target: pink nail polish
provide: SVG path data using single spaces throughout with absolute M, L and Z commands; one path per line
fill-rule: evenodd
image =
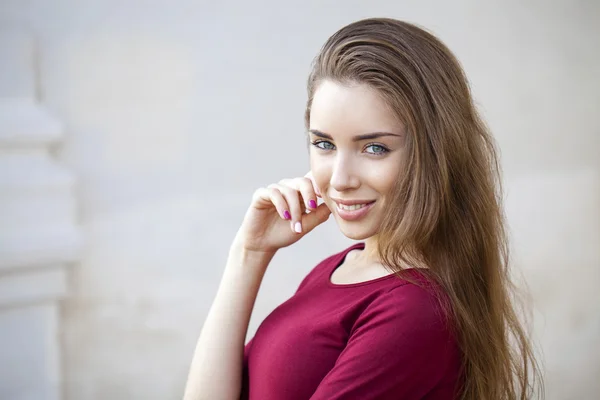
M 284 213 L 284 218 L 287 220 L 291 219 L 291 215 L 290 215 L 289 211 L 285 210 Z
M 315 202 L 316 201 L 311 199 L 309 202 L 309 206 L 312 208 L 317 208 L 317 203 Z

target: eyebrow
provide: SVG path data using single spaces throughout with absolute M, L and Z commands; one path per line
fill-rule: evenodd
M 371 132 L 373 133 L 364 134 L 355 136 L 351 139 L 355 142 L 366 140 L 374 139 L 387 136 L 393 136 L 400 137 L 402 136 L 397 134 L 386 132 Z M 308 131 L 318 137 L 333 140 L 333 137 L 330 135 L 320 131 L 312 129 Z

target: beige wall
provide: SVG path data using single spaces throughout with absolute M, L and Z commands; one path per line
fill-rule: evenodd
M 67 135 L 59 156 L 79 177 L 80 221 L 87 245 L 81 263 L 71 272 L 71 298 L 64 305 L 62 333 L 67 400 L 179 399 L 195 340 L 215 293 L 227 251 L 254 188 L 282 178 L 305 174 L 308 163 L 303 137 L 305 82 L 310 61 L 326 38 L 344 24 L 363 17 L 386 16 L 412 21 L 431 29 L 455 51 L 471 79 L 475 97 L 501 144 L 507 189 L 507 213 L 511 222 L 515 263 L 527 278 L 535 304 L 535 334 L 544 352 L 549 399 L 592 399 L 600 390 L 600 215 L 600 123 L 597 114 L 600 103 L 600 50 L 599 3 L 590 1 L 502 2 L 460 1 L 360 1 L 245 2 L 62 0 L 0 1 L 0 24 L 32 30 L 39 39 L 40 98 L 65 124 Z M 249 329 L 249 337 L 273 308 L 290 296 L 303 276 L 321 259 L 351 243 L 342 237 L 331 220 L 318 231 L 277 255 L 263 283 Z

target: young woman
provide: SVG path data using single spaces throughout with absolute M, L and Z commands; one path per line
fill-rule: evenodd
M 532 397 L 539 373 L 530 343 L 513 309 L 499 181 L 499 169 L 491 135 L 475 110 L 465 75 L 452 53 L 435 37 L 414 25 L 391 19 L 366 19 L 343 27 L 328 40 L 316 58 L 308 82 L 308 101 L 305 115 L 310 151 L 311 172 L 305 177 L 285 180 L 257 190 L 233 243 L 219 289 L 200 336 L 187 383 L 185 399 L 317 400 L 368 399 L 466 399 L 473 400 L 524 399 Z M 343 234 L 360 242 L 320 262 L 305 278 L 294 295 L 273 311 L 261 324 L 253 339 L 244 347 L 250 315 L 263 276 L 276 250 L 293 244 L 332 215 Z

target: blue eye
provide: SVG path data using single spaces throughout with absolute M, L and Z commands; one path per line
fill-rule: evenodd
M 367 151 L 367 153 L 377 155 L 381 155 L 387 153 L 389 150 L 385 147 L 381 145 L 373 144 L 366 146 L 367 150 L 368 149 L 370 148 L 374 150 L 370 151 Z
M 325 150 L 332 150 L 336 147 L 330 142 L 321 140 L 319 141 L 317 141 L 310 143 L 314 146 L 320 149 Z
M 389 152 L 389 149 L 382 145 L 375 144 L 367 145 L 365 149 L 371 149 L 371 151 L 364 151 L 368 154 L 379 156 L 383 155 Z M 335 150 L 335 145 L 328 141 L 324 140 L 318 140 L 310 143 L 319 149 L 326 151 Z

